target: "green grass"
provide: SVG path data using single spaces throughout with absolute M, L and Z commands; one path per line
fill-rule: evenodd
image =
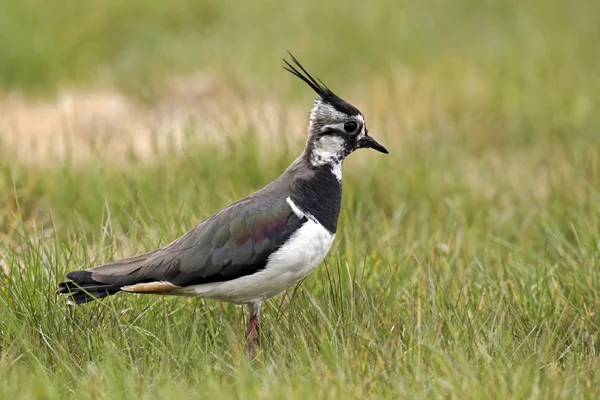
M 69 84 L 85 83 L 115 84 L 143 98 L 150 97 L 166 76 L 203 69 L 222 75 L 244 85 L 258 81 L 273 87 L 289 81 L 272 70 L 288 48 L 335 87 L 356 85 L 393 74 L 397 69 L 447 71 L 449 62 L 458 62 L 472 70 L 484 70 L 486 74 L 496 76 L 495 82 L 502 87 L 508 81 L 519 80 L 521 89 L 530 91 L 547 82 L 572 88 L 572 84 L 599 86 L 594 75 L 600 56 L 593 48 L 600 31 L 596 18 L 597 6 L 595 0 L 582 0 L 574 8 L 558 0 L 498 1 L 434 0 L 427 3 L 389 0 L 362 2 L 349 6 L 343 2 L 297 1 L 282 2 L 262 0 L 256 2 L 175 0 L 167 3 L 142 0 L 71 1 L 67 0 L 3 0 L 0 20 L 0 88 L 51 91 Z M 256 82 L 252 87 L 267 90 Z
M 248 5 L 177 0 L 169 7 L 149 2 L 4 2 L 9 12 L 0 14 L 1 47 L 0 85 L 37 94 L 70 85 L 114 85 L 144 99 L 172 74 L 209 68 L 233 86 L 249 103 L 268 94 L 279 103 L 310 108 L 308 90 L 281 70 L 279 59 L 289 47 L 321 78 L 365 113 L 371 133 L 391 150 L 389 156 L 363 150 L 352 155 L 344 165 L 344 200 L 337 239 L 325 262 L 298 287 L 266 304 L 262 320 L 263 348 L 255 364 L 244 356 L 245 309 L 212 301 L 127 295 L 69 309 L 53 292 L 66 271 L 153 249 L 174 239 L 207 216 L 274 179 L 301 150 L 301 142 L 267 146 L 253 126 L 229 133 L 233 138 L 224 149 L 191 132 L 184 147 L 159 151 L 151 161 L 131 157 L 114 162 L 107 148 L 85 162 L 50 159 L 32 163 L 17 159 L 6 146 L 0 147 L 0 383 L 0 398 L 316 398 L 597 398 L 600 394 L 600 345 L 598 341 L 600 293 L 600 127 L 600 79 L 597 73 L 598 4 L 590 1 L 575 7 L 556 1 L 363 3 L 350 7 L 337 2 Z M 287 92 L 302 93 L 301 102 Z

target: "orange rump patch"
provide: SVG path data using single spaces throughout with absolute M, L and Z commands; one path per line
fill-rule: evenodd
M 167 281 L 156 281 L 158 282 L 141 283 L 122 287 L 121 290 L 128 292 L 137 293 L 163 293 L 173 291 L 171 290 L 182 288 Z

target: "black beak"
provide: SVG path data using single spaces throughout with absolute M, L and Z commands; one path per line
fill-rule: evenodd
M 371 148 L 380 152 L 387 154 L 389 153 L 387 149 L 370 136 L 366 135 L 365 134 L 358 142 L 358 147 L 361 148 Z

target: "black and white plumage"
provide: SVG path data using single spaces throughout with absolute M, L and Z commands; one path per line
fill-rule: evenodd
M 162 248 L 140 255 L 79 271 L 70 272 L 65 276 L 70 280 L 60 283 L 57 293 L 68 295 L 70 303 L 79 304 L 123 292 L 206 297 L 239 304 L 249 304 L 251 308 L 248 336 L 250 347 L 258 338 L 258 318 L 262 302 L 285 291 L 311 273 L 324 259 L 335 237 L 342 196 L 342 165 L 344 158 L 358 148 L 371 148 L 387 154 L 386 149 L 369 136 L 363 115 L 353 106 L 337 96 L 321 82 L 315 80 L 291 54 L 292 63 L 284 60 L 286 69 L 309 85 L 318 94 L 310 113 L 307 142 L 303 153 L 274 181 L 262 189 L 223 209 L 202 222 L 183 236 Z

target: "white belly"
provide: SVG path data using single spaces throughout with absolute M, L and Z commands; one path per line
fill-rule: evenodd
M 182 295 L 215 298 L 229 302 L 241 304 L 268 299 L 281 293 L 300 281 L 312 272 L 323 260 L 331 247 L 335 234 L 331 234 L 322 226 L 310 218 L 290 238 L 284 245 L 269 257 L 265 268 L 253 274 L 228 281 L 190 286 L 177 290 L 176 294 Z

